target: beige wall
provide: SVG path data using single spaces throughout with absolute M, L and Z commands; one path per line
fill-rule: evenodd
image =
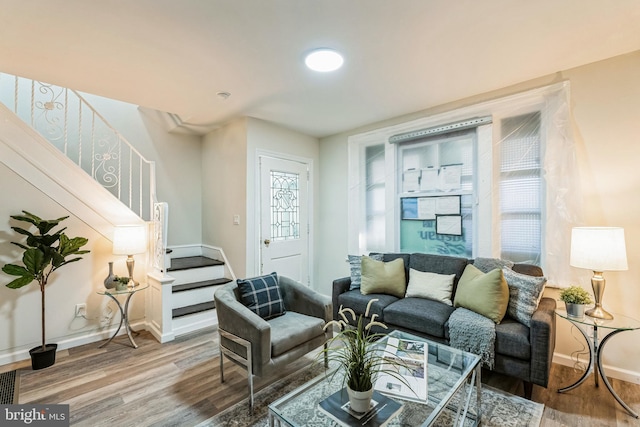
M 240 119 L 230 123 L 219 129 L 208 134 L 203 138 L 202 149 L 202 243 L 220 247 L 224 250 L 229 262 L 237 277 L 244 277 L 245 273 L 247 221 L 246 215 L 247 185 L 247 119 Z M 240 225 L 233 225 L 233 218 L 236 214 L 240 215 Z
M 605 273 L 608 283 L 604 304 L 609 310 L 640 319 L 640 263 L 637 255 L 640 251 L 640 210 L 638 161 L 640 157 L 640 86 L 637 79 L 640 74 L 640 51 L 634 53 L 558 73 L 486 94 L 412 114 L 387 120 L 338 135 L 322 139 L 320 145 L 321 172 L 319 237 L 316 251 L 318 263 L 317 280 L 322 291 L 330 295 L 332 279 L 348 275 L 348 267 L 344 260 L 347 254 L 346 216 L 347 196 L 347 141 L 349 136 L 375 129 L 416 119 L 568 79 L 571 86 L 571 111 L 573 115 L 575 140 L 585 205 L 583 216 L 586 225 L 620 226 L 625 228 L 629 265 L 629 271 Z M 604 363 L 614 368 L 613 375 L 640 383 L 640 331 L 622 333 L 608 344 L 604 356 Z M 582 338 L 578 332 L 573 332 L 566 321 L 559 319 L 556 351 L 559 361 L 567 363 L 571 352 L 582 347 Z M 575 281 L 590 290 L 590 271 L 573 269 Z M 557 298 L 557 290 L 549 289 L 546 294 Z

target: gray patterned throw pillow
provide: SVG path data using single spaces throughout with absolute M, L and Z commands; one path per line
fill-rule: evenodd
M 529 327 L 532 315 L 536 310 L 547 280 L 545 277 L 538 277 L 521 274 L 514 271 L 508 268 L 503 268 L 502 271 L 509 288 L 509 302 L 506 314 Z
M 496 268 L 501 269 L 505 267 L 511 269 L 514 264 L 512 261 L 495 258 L 485 258 L 479 257 L 474 259 L 473 265 L 485 274 L 491 271 Z
M 350 268 L 351 282 L 349 290 L 360 289 L 361 285 L 361 260 L 362 256 L 352 255 L 348 255 L 348 259 L 350 264 Z M 383 261 L 383 254 L 370 254 L 369 257 L 375 260 L 379 261 Z

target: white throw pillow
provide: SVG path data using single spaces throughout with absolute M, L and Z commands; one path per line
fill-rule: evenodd
M 455 274 L 446 275 L 429 272 L 424 272 L 410 268 L 410 277 L 405 297 L 413 297 L 430 299 L 442 302 L 450 306 L 453 305 L 451 300 L 453 285 Z

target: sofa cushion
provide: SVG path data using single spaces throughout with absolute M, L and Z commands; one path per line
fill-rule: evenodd
M 424 272 L 411 268 L 409 282 L 406 292 L 405 297 L 413 297 L 430 299 L 442 302 L 452 307 L 452 296 L 453 282 L 455 274 L 446 275 L 429 272 Z
M 364 295 L 358 290 L 353 290 L 340 294 L 338 297 L 338 308 L 341 306 L 352 309 L 358 315 L 365 313 L 367 305 L 371 299 L 379 299 L 371 305 L 369 316 L 376 314 L 378 315 L 378 319 L 376 319 L 384 322 L 383 309 L 388 305 L 398 300 L 395 296 L 383 294 L 374 294 Z
M 455 274 L 453 285 L 453 294 L 455 294 L 458 282 L 463 273 L 468 261 L 466 258 L 453 257 L 449 256 L 437 255 L 418 253 L 414 253 L 411 255 L 409 267 L 419 271 L 436 273 L 439 274 Z
M 268 319 L 285 314 L 285 308 L 278 284 L 277 274 L 275 272 L 268 275 L 247 279 L 238 279 L 237 283 L 240 295 L 240 299 L 243 304 L 252 311 L 264 319 Z
M 521 323 L 509 318 L 505 318 L 500 324 L 496 325 L 496 333 L 495 350 L 496 354 L 500 354 L 525 360 L 529 360 L 531 356 L 531 346 L 529 340 L 529 328 Z
M 505 267 L 510 269 L 515 265 L 512 261 L 495 258 L 486 258 L 478 257 L 473 261 L 473 265 L 483 272 L 486 273 L 496 268 L 501 269 Z
M 361 262 L 362 256 L 354 255 L 348 255 L 348 259 L 350 266 L 350 275 L 351 277 L 350 290 L 359 289 L 361 284 Z M 382 254 L 371 254 L 370 258 L 378 260 L 382 260 L 383 256 Z
M 404 297 L 406 286 L 404 263 L 400 258 L 389 262 L 378 261 L 368 257 L 362 257 L 362 273 L 361 292 L 365 295 L 374 293 L 387 294 L 395 296 L 400 298 Z
M 508 285 L 509 291 L 509 300 L 507 312 L 510 316 L 527 326 L 530 326 L 531 318 L 537 308 L 546 283 L 546 277 L 536 277 L 518 273 L 503 267 L 503 274 Z
M 388 326 L 393 325 L 427 334 L 436 337 L 445 338 L 445 325 L 454 308 L 440 302 L 428 299 L 416 298 L 410 297 L 399 300 L 388 305 L 384 310 L 384 323 Z
M 463 307 L 480 314 L 492 320 L 496 323 L 500 323 L 506 312 L 509 299 L 509 291 L 508 286 L 503 276 L 502 270 L 495 269 L 485 274 L 471 264 L 467 265 L 459 282 L 457 291 L 455 295 L 454 304 L 455 307 Z
M 296 347 L 324 334 L 324 320 L 320 318 L 310 316 L 295 312 L 290 311 L 285 314 L 267 321 L 271 327 L 271 352 L 273 357 L 283 354 Z

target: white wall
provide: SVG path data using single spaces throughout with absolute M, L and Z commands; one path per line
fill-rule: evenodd
M 125 257 L 116 257 L 111 254 L 111 242 L 64 209 L 48 196 L 0 163 L 0 196 L 3 201 L 0 207 L 0 265 L 11 263 L 21 264 L 21 250 L 8 242 L 24 240 L 9 227 L 18 226 L 25 228 L 28 224 L 10 220 L 10 215 L 20 214 L 23 209 L 46 219 L 51 219 L 71 215 L 63 224 L 68 227 L 67 235 L 71 237 L 86 237 L 90 240 L 85 248 L 91 250 L 90 254 L 84 255 L 82 260 L 63 267 L 51 276 L 46 292 L 46 302 L 47 342 L 57 342 L 62 349 L 109 337 L 107 329 L 120 321 L 114 303 L 108 303 L 107 297 L 96 294 L 108 272 L 108 262 L 113 260 L 116 274 L 126 275 Z M 0 271 L 0 364 L 29 358 L 27 351 L 40 343 L 40 293 L 37 284 L 33 283 L 17 290 L 5 287 L 13 278 Z M 130 314 L 132 323 L 140 322 L 144 316 L 144 297 L 133 297 Z M 77 303 L 86 303 L 88 320 L 73 317 Z M 145 260 L 137 258 L 136 278 L 145 277 Z
M 83 94 L 89 103 L 148 160 L 155 161 L 156 166 L 157 190 L 158 201 L 169 203 L 168 246 L 198 244 L 202 242 L 202 182 L 201 141 L 200 136 L 167 133 L 162 126 L 149 117 L 142 114 L 136 105 L 88 94 Z
M 625 228 L 629 265 L 629 271 L 616 273 L 605 273 L 608 282 L 604 306 L 611 311 L 640 319 L 638 308 L 640 301 L 640 262 L 637 255 L 640 251 L 640 199 L 637 194 L 640 187 L 640 176 L 637 171 L 640 157 L 640 86 L 637 81 L 640 70 L 640 51 L 552 75 L 489 93 L 401 117 L 394 118 L 320 140 L 321 173 L 320 194 L 320 216 L 317 246 L 317 280 L 323 292 L 330 294 L 332 279 L 348 275 L 348 267 L 344 260 L 347 254 L 347 141 L 349 136 L 376 129 L 447 111 L 568 79 L 571 86 L 571 106 L 583 194 L 585 199 L 584 225 L 620 226 Z M 612 375 L 640 383 L 640 331 L 624 332 L 607 344 L 604 356 L 604 365 L 610 365 Z M 558 318 L 558 330 L 556 351 L 558 361 L 566 363 L 571 352 L 580 348 L 583 338 L 573 339 L 568 322 Z M 590 271 L 573 269 L 575 280 L 589 290 Z M 557 290 L 548 289 L 546 295 L 557 298 Z

